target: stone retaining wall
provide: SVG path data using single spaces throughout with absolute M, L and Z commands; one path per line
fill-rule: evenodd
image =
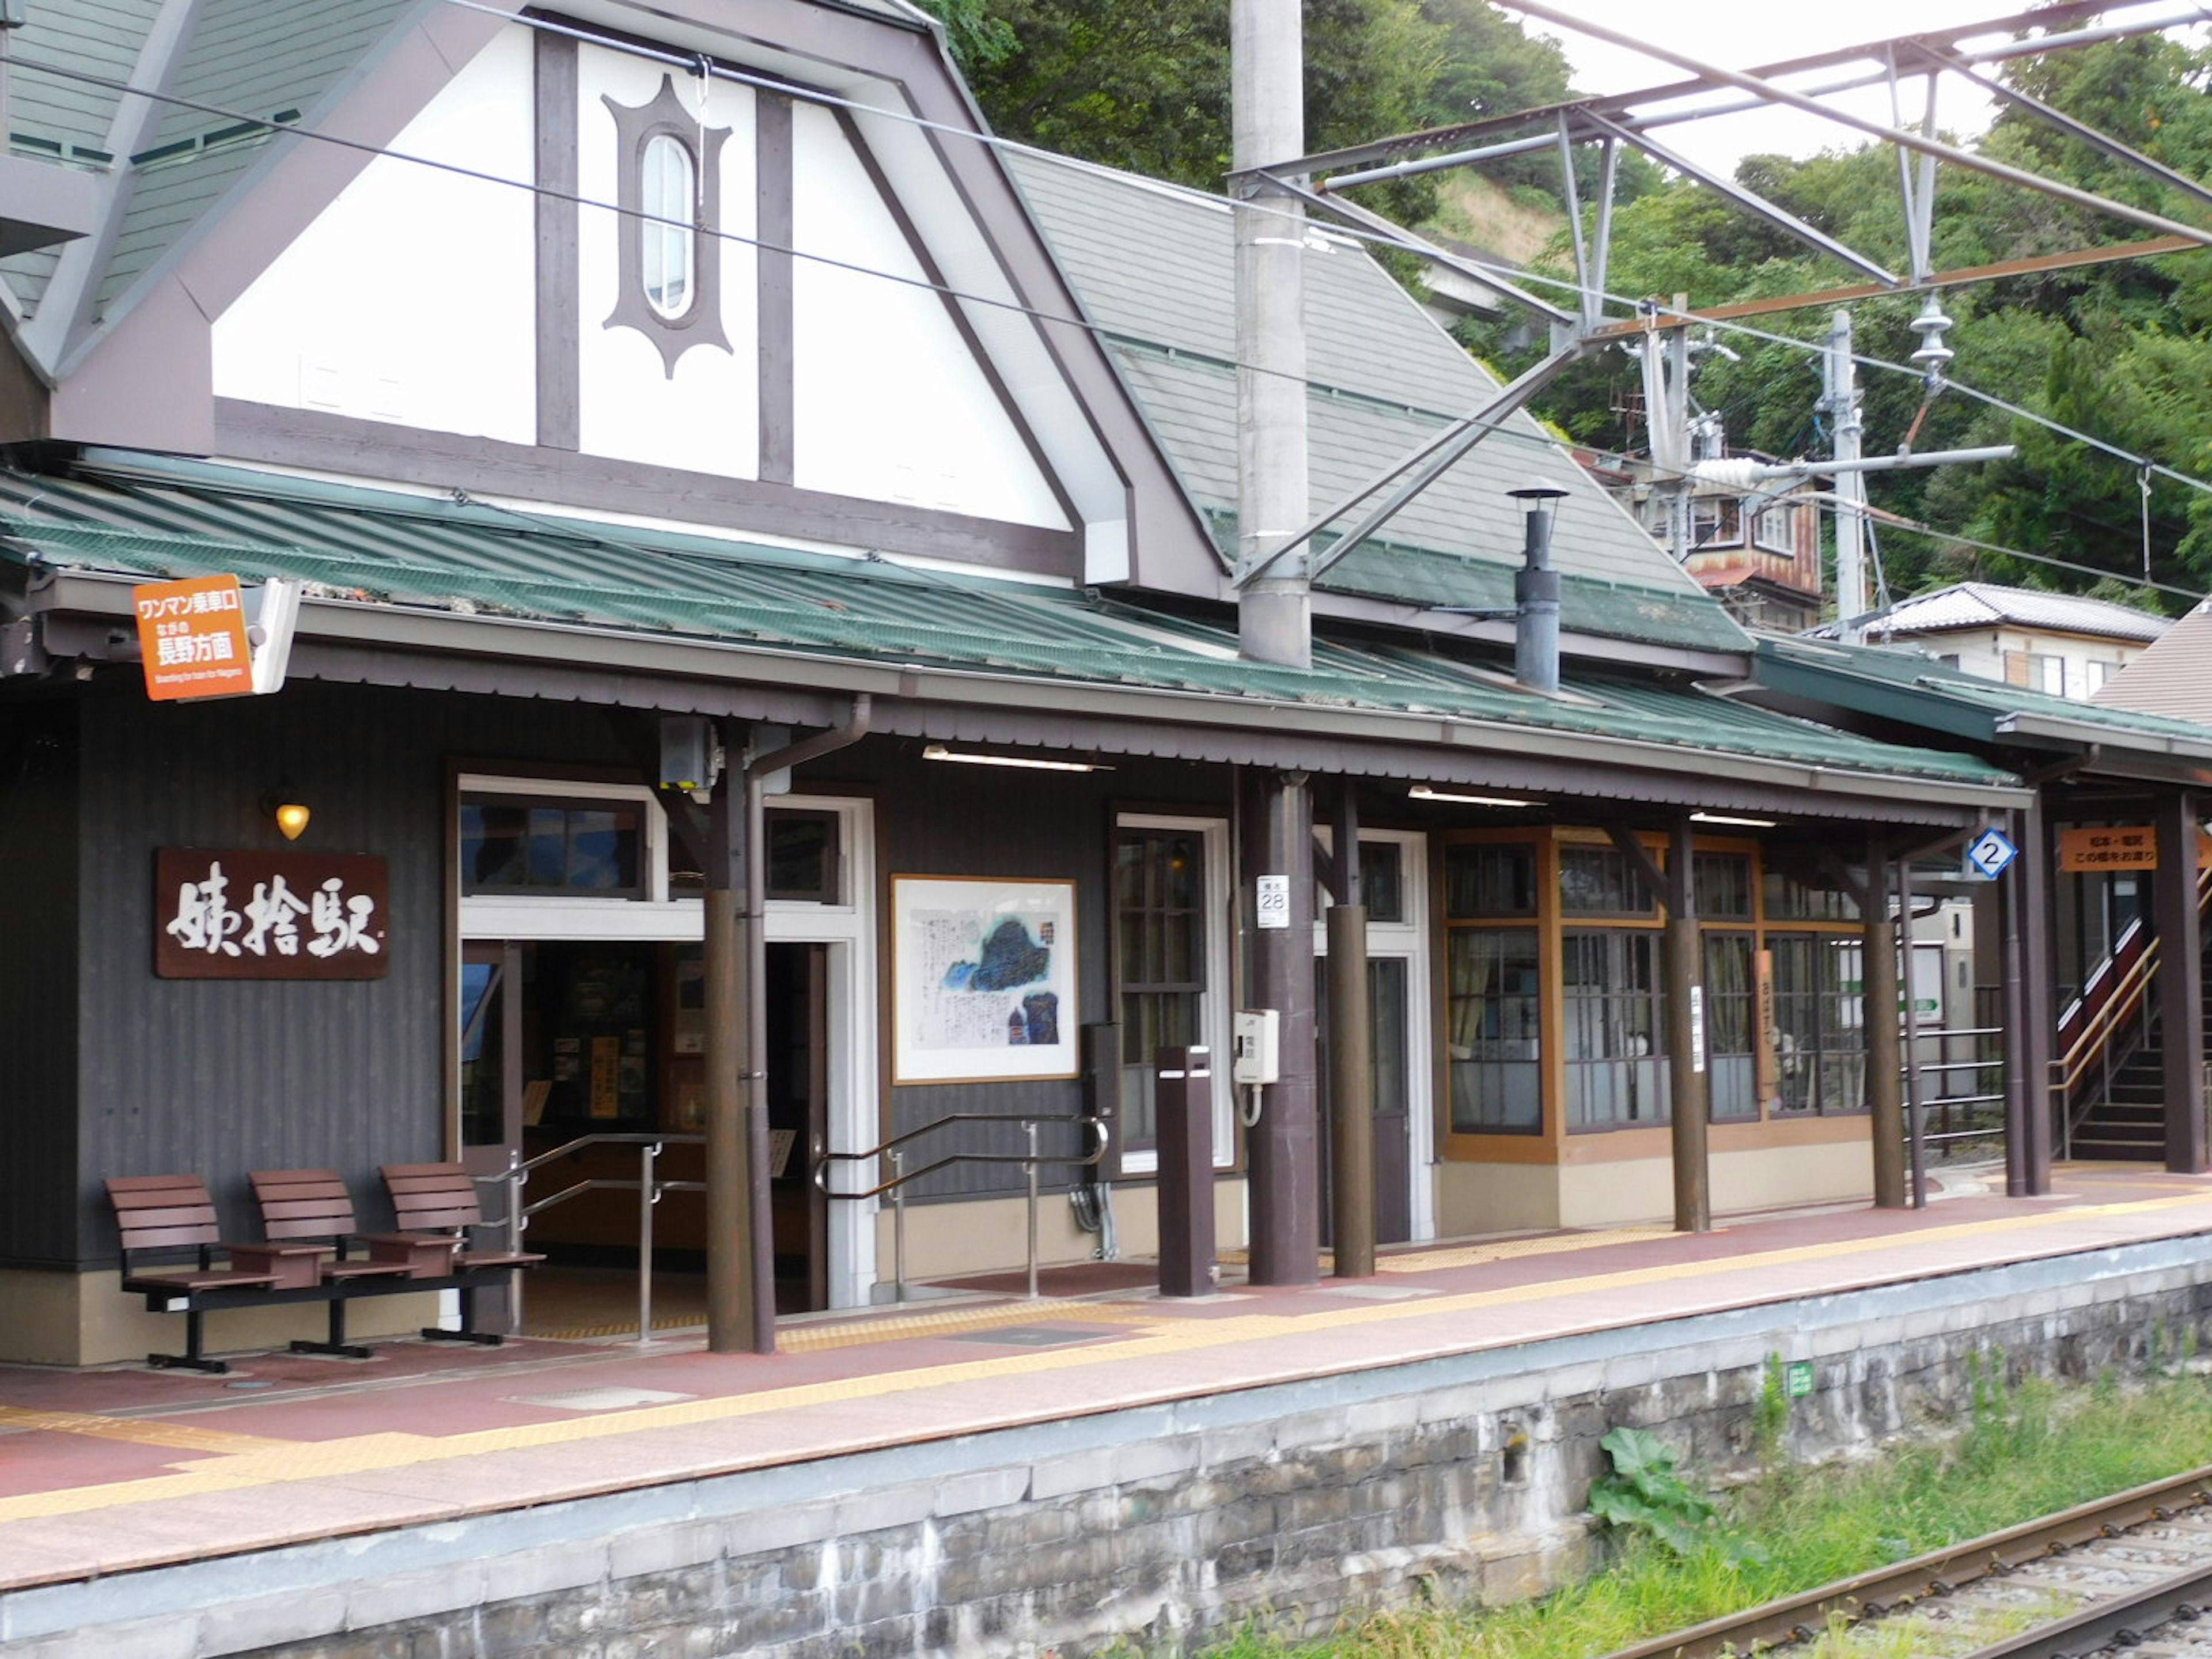
M 1976 1367 L 2082 1380 L 2130 1372 L 2206 1334 L 2212 1279 L 2199 1242 L 2185 1239 L 1534 1344 L 695 1482 L 0 1597 L 0 1651 L 54 1659 L 187 1659 L 253 1651 L 298 1659 L 636 1659 L 745 1655 L 767 1659 L 1178 1651 L 1250 1620 L 1316 1633 L 1350 1613 L 1429 1595 L 1501 1600 L 1534 1593 L 1583 1566 L 1590 1549 L 1582 1505 L 1606 1430 L 1621 1422 L 1659 1430 L 1709 1479 L 1745 1468 L 1750 1416 L 1769 1354 L 1814 1364 L 1815 1391 L 1792 1407 L 1790 1449 L 1813 1458 L 1958 1423 L 1969 1407 Z

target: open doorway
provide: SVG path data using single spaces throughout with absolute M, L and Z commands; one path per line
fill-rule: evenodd
M 516 1158 L 535 1163 L 524 1197 L 532 1208 L 526 1247 L 549 1258 L 526 1282 L 520 1328 L 535 1335 L 609 1334 L 636 1325 L 641 1184 L 649 1146 L 661 1148 L 649 1166 L 664 1191 L 652 1212 L 654 1325 L 664 1328 L 703 1319 L 707 1220 L 702 1192 L 707 1082 L 702 947 L 671 941 L 531 939 L 467 943 L 459 978 L 462 1158 L 474 1173 L 491 1176 Z M 764 946 L 770 1189 L 778 1313 L 826 1307 L 829 1281 L 827 1206 L 810 1176 L 828 1136 L 830 1004 L 827 945 L 801 942 Z

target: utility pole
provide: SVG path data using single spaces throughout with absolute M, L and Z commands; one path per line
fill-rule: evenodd
M 1863 643 L 1863 618 L 1870 609 L 1863 544 L 1865 489 L 1863 474 L 1848 464 L 1860 460 L 1862 422 L 1854 358 L 1851 318 L 1846 310 L 1835 313 L 1824 358 L 1824 395 L 1820 406 L 1831 422 L 1833 458 L 1839 465 L 1833 483 L 1836 503 L 1836 602 L 1839 636 L 1848 644 Z
M 1252 922 L 1247 938 L 1250 1006 L 1278 1013 L 1279 1073 L 1261 1092 L 1259 1117 L 1249 1132 L 1252 1283 L 1303 1285 L 1318 1280 L 1319 1176 L 1315 970 L 1312 947 L 1312 802 L 1306 776 L 1258 769 L 1245 778 L 1239 866 L 1240 904 Z M 1235 221 L 1238 402 L 1238 573 L 1248 572 L 1299 533 L 1310 511 L 1306 440 L 1306 359 L 1303 296 L 1303 207 L 1257 176 L 1240 172 Z M 1304 154 L 1302 22 L 1299 0 L 1231 0 L 1233 163 L 1239 170 L 1273 165 Z M 1242 588 L 1239 647 L 1249 660 L 1300 667 L 1310 665 L 1310 549 L 1302 547 Z

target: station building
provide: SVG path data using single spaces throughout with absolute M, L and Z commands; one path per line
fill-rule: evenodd
M 2039 781 L 2033 693 L 1970 732 L 1833 647 L 1815 659 L 1760 647 L 1532 422 L 1512 421 L 1317 584 L 1310 669 L 1240 659 L 1231 582 L 1237 408 L 1230 210 L 1215 199 L 989 144 L 931 21 L 893 0 L 725 7 L 589 0 L 559 12 L 354 0 L 275 27 L 252 6 L 202 8 L 175 30 L 139 0 L 95 0 L 82 16 L 38 12 L 10 43 L 16 143 L 68 188 L 2 262 L 12 350 L 0 355 L 0 839 L 15 891 L 0 949 L 9 1157 L 0 1166 L 0 1358 L 91 1364 L 169 1340 L 118 1285 L 106 1177 L 198 1172 L 243 1238 L 252 1170 L 335 1169 L 377 1226 L 380 1165 L 459 1158 L 487 1178 L 532 1159 L 530 1248 L 580 1264 L 635 1259 L 639 1162 L 653 1144 L 660 1259 L 688 1266 L 737 1226 L 775 1310 L 860 1307 L 911 1282 L 1018 1267 L 1028 1249 L 1019 1126 L 1039 1126 L 1048 1261 L 1159 1248 L 1155 1060 L 1164 1046 L 1230 1048 L 1255 922 L 1252 781 L 1290 777 L 1318 805 L 1320 884 L 1281 894 L 1294 933 L 1353 890 L 1364 900 L 1379 1237 L 1387 1241 L 1679 1216 L 1681 1078 L 1696 1079 L 1702 1182 L 1719 1209 L 1898 1196 L 1895 1146 L 1876 1146 L 1895 871 L 1998 825 L 2047 835 L 2047 793 L 2116 765 L 2177 824 L 2212 750 L 2203 727 L 2111 712 L 2052 738 L 2100 757 Z M 1490 398 L 1495 385 L 1354 242 L 1315 229 L 1308 264 L 1313 497 L 1323 507 Z M 219 574 L 303 594 L 281 690 L 153 701 L 134 590 Z M 1553 491 L 1561 687 L 1516 683 L 1512 599 L 1528 488 Z M 699 1141 L 738 1067 L 759 1078 L 739 1210 L 709 1211 Z M 1236 1248 L 1253 1206 L 1242 1097 L 1218 1075 L 1209 1099 L 1218 1236 Z M 710 1026 L 732 919 L 759 1050 L 735 1063 Z M 273 1309 L 216 1316 L 217 1349 L 284 1335 Z M 1668 987 L 1702 1006 L 1694 1060 L 1668 1038 Z M 2049 1135 L 2014 1135 L 2022 1188 L 2049 1181 Z M 907 1149 L 904 1217 L 876 1196 L 894 1139 Z M 390 1297 L 362 1305 L 362 1333 L 422 1320 Z M 2011 1065 L 2015 1122 L 2039 1113 Z

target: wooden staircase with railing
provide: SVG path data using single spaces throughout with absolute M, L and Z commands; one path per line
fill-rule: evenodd
M 2063 1051 L 2056 1063 L 2054 1088 L 2065 1118 L 2064 1157 L 2083 1160 L 2162 1162 L 2166 1156 L 2166 1096 L 2163 1042 L 2154 994 L 2160 942 L 2140 921 L 2124 932 L 2111 957 L 2090 975 L 2081 998 L 2066 1012 L 2059 1035 Z M 2206 1031 L 2212 1029 L 2212 940 L 2207 940 L 2204 1006 L 2200 1009 L 2197 1040 L 2202 1053 Z M 2212 868 L 2197 877 L 2200 915 L 2212 892 Z

